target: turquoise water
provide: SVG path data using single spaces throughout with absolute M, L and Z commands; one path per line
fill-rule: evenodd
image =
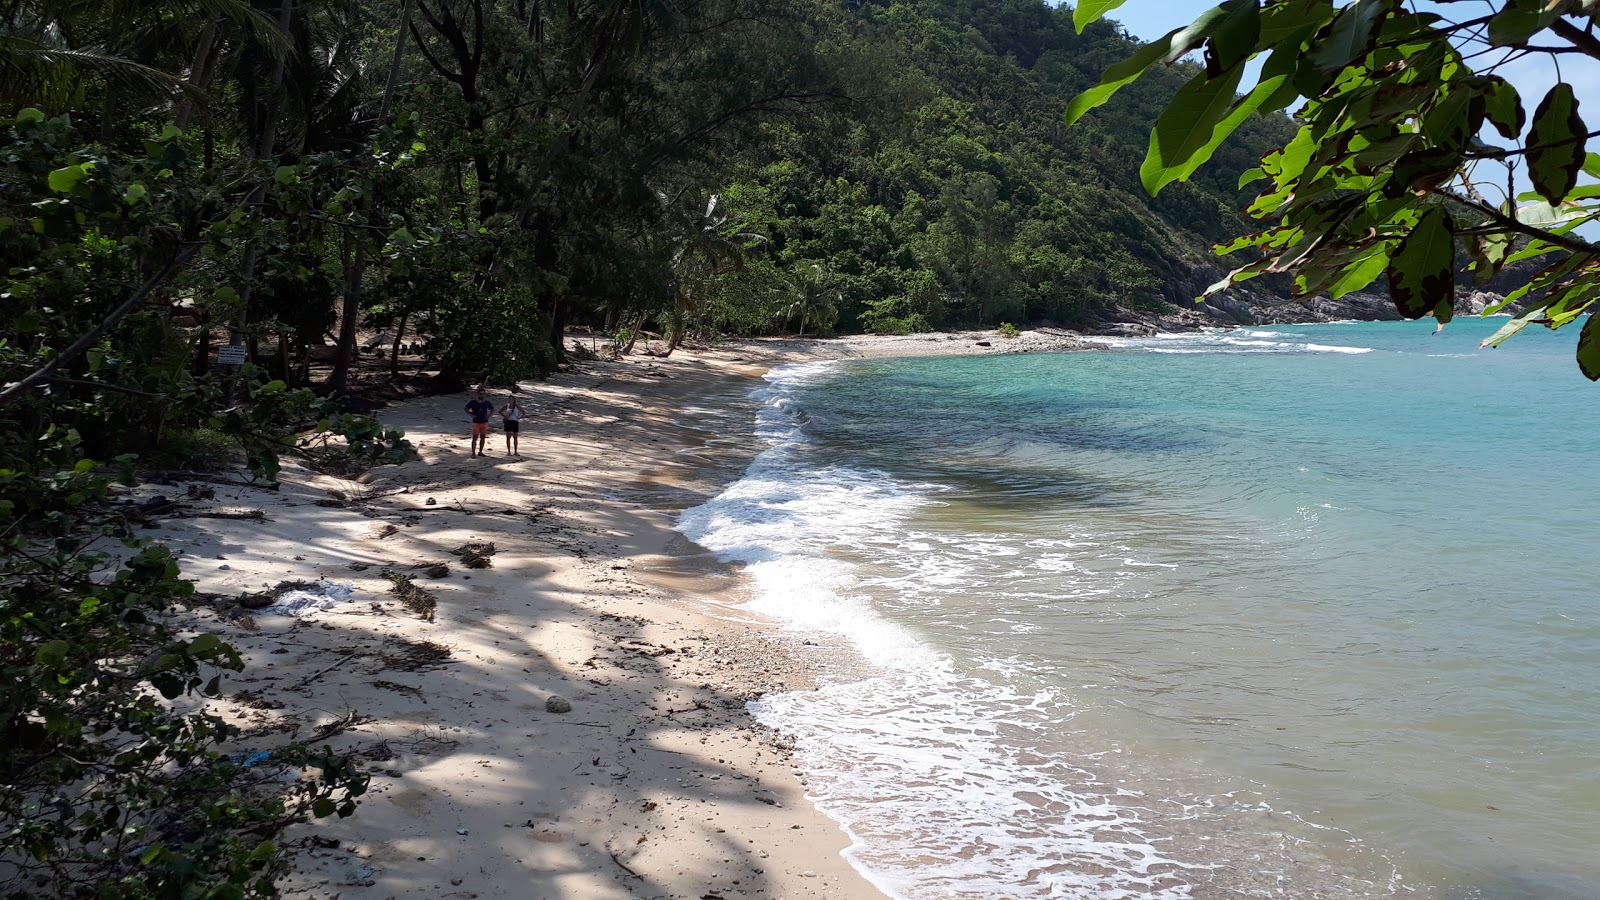
M 1112 352 L 870 361 L 790 367 L 770 374 L 757 431 L 770 447 L 725 494 L 683 515 L 686 534 L 750 570 L 753 608 L 865 657 L 820 691 L 765 698 L 756 713 L 796 737 L 818 803 L 854 834 L 853 860 L 897 897 L 1600 897 L 1600 603 L 1592 567 L 1600 542 L 1595 471 L 1600 395 L 1571 361 L 1575 333 L 1530 333 L 1493 352 L 1476 348 L 1496 324 L 1470 320 L 1435 334 L 1416 322 L 1290 326 L 1120 341 Z

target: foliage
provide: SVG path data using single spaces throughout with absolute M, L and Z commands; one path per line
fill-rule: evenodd
M 1012 339 L 1019 337 L 1021 333 L 1019 329 L 1014 325 L 1008 322 L 1003 322 L 997 327 L 996 332 L 1001 338 Z
M 1088 323 L 1114 305 L 1137 306 L 1190 297 L 1219 271 L 1205 250 L 1243 232 L 1243 196 L 1231 177 L 1199 177 L 1152 200 L 1120 162 L 1142 150 L 1156 113 L 1198 67 L 1184 63 L 1131 88 L 1138 98 L 1116 117 L 1099 117 L 1074 131 L 1061 128 L 1069 97 L 1092 84 L 1101 67 L 1136 47 L 1114 27 L 1098 26 L 1077 34 L 1068 7 L 1054 8 L 1033 0 L 978 4 L 956 0 L 874 2 L 831 22 L 840 43 L 854 51 L 840 62 L 847 91 L 871 98 L 869 111 L 854 107 L 827 111 L 819 123 L 771 128 L 772 146 L 751 154 L 721 196 L 749 230 L 770 238 L 748 256 L 770 258 L 792 281 L 814 264 L 831 273 L 838 289 L 839 328 L 887 333 L 1007 320 Z M 1218 152 L 1243 169 L 1289 130 L 1285 119 L 1252 120 Z
M 1592 35 L 1600 14 L 1591 3 L 1479 2 L 1441 0 L 1442 15 L 1380 0 L 1359 0 L 1339 8 L 1311 0 L 1231 0 L 1106 70 L 1100 85 L 1081 94 L 1073 103 L 1074 119 L 1110 100 L 1115 92 L 1163 63 L 1200 49 L 1205 62 L 1153 126 L 1141 178 L 1151 194 L 1192 177 L 1221 141 L 1255 112 L 1268 113 L 1305 101 L 1296 113 L 1300 129 L 1240 181 L 1266 183 L 1247 212 L 1269 225 L 1264 231 L 1218 245 L 1219 254 L 1255 248 L 1261 254 L 1208 289 L 1207 295 L 1261 274 L 1293 272 L 1295 296 L 1350 293 L 1385 277 L 1396 309 L 1407 318 L 1434 317 L 1442 326 L 1452 320 L 1459 259 L 1481 284 L 1509 264 L 1538 258 L 1545 267 L 1484 314 L 1526 307 L 1485 344 L 1497 345 L 1531 323 L 1559 329 L 1585 315 L 1600 296 L 1600 248 L 1577 231 L 1600 215 L 1600 193 L 1579 176 L 1600 177 L 1600 155 L 1585 151 L 1590 137 L 1571 84 L 1558 80 L 1532 108 L 1508 75 L 1529 58 L 1577 54 L 1600 60 L 1600 42 Z M 1590 311 L 1577 344 L 1578 364 L 1590 380 L 1600 380 L 1600 326 Z M 1076 16 L 1081 27 L 1120 3 L 1080 4 Z M 1266 55 L 1254 85 L 1237 95 L 1248 61 Z
M 81 888 L 94 884 L 97 898 L 173 896 L 217 898 L 275 896 L 272 883 L 284 862 L 273 838 L 283 826 L 303 816 L 349 815 L 368 778 L 333 753 L 297 746 L 274 748 L 261 764 L 250 766 L 216 748 L 231 735 L 224 723 L 203 713 L 180 713 L 170 701 L 218 694 L 222 672 L 242 668 L 238 653 L 214 635 L 181 636 L 162 615 L 193 592 L 167 549 L 133 538 L 129 525 L 107 505 L 114 475 L 81 454 L 81 443 L 71 430 L 54 429 L 41 436 L 45 445 L 32 469 L 0 468 L 0 509 L 8 524 L 0 542 L 0 781 L 0 858 L 7 860 L 0 890 L 32 896 L 78 896 Z M 121 480 L 129 481 L 131 457 L 117 459 Z M 296 770 L 305 773 L 283 785 L 280 774 Z
M 0 160 L 0 259 L 6 303 L 0 333 L 0 611 L 0 894 L 78 896 L 92 885 L 97 898 L 271 896 L 285 861 L 274 840 L 285 825 L 306 816 L 349 815 L 367 777 L 328 749 L 270 748 L 267 762 L 246 764 L 219 750 L 232 731 L 214 716 L 189 711 L 220 690 L 222 672 L 240 668 L 239 655 L 216 635 L 178 633 L 167 614 L 193 592 L 166 548 L 137 539 L 112 501 L 113 480 L 131 483 L 138 452 L 162 453 L 171 434 L 219 436 L 239 446 L 253 475 L 274 477 L 281 453 L 367 462 L 395 461 L 411 451 L 401 435 L 362 417 L 344 416 L 308 389 L 293 390 L 252 363 L 235 372 L 194 371 L 199 338 L 187 322 L 233 317 L 266 282 L 239 267 L 246 246 L 273 247 L 266 273 L 288 284 L 319 238 L 311 220 L 339 216 L 339 167 L 307 156 L 297 164 L 250 163 L 225 174 L 208 171 L 178 128 L 162 128 L 124 150 L 81 140 L 72 119 L 28 109 L 0 124 L 7 138 Z M 297 427 L 321 416 L 341 443 L 296 442 Z

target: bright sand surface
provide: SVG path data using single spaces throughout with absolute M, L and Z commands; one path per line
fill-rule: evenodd
M 212 707 L 246 729 L 237 750 L 292 740 L 358 754 L 374 779 L 355 816 L 295 826 L 286 837 L 299 854 L 286 896 L 326 898 L 863 898 L 883 896 L 841 857 L 848 837 L 808 802 L 779 736 L 761 731 L 745 710 L 746 701 L 767 691 L 805 689 L 813 677 L 781 634 L 719 599 L 738 595 L 738 576 L 671 531 L 675 512 L 738 476 L 738 460 L 710 473 L 691 450 L 718 436 L 676 412 L 732 379 L 751 379 L 779 362 L 851 356 L 1055 349 L 1052 337 L 1015 342 L 983 336 L 764 342 L 617 362 L 592 362 L 519 391 L 530 417 L 522 425 L 521 458 L 507 457 L 497 423 L 486 458 L 469 458 L 463 394 L 397 403 L 380 413 L 386 424 L 404 429 L 422 458 L 349 481 L 286 466 L 280 492 L 215 485 L 149 534 L 179 551 L 185 574 L 213 601 L 196 609 L 196 626 L 222 634 L 244 655 L 247 669 L 226 679 L 227 700 Z M 287 582 L 322 579 L 354 588 L 347 600 L 301 618 L 238 607 L 236 598 Z M 435 619 L 428 622 L 398 601 L 384 572 L 405 573 L 438 598 Z M 451 551 L 473 541 L 495 544 L 489 568 L 466 569 Z M 638 497 L 675 493 L 678 503 L 644 503 Z M 264 520 L 208 518 L 259 510 Z M 422 567 L 443 562 L 449 574 L 432 579 Z

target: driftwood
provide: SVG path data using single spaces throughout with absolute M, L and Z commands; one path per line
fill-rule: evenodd
M 269 521 L 261 509 L 233 508 L 225 508 L 212 510 L 196 510 L 191 513 L 194 517 L 237 520 Z
M 282 486 L 280 482 L 257 482 L 243 481 L 225 476 L 208 473 L 181 471 L 170 471 L 163 473 L 163 477 L 175 481 L 202 481 L 232 487 L 247 488 L 266 491 L 279 492 Z
M 353 652 L 346 655 L 330 665 L 302 679 L 291 686 L 286 690 L 295 691 L 307 686 L 324 675 L 332 671 L 352 659 L 357 654 Z

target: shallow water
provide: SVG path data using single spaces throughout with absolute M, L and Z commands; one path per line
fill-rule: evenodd
M 1600 897 L 1600 688 L 1592 653 L 1600 644 L 1600 611 L 1589 567 L 1600 544 L 1593 473 L 1600 395 L 1570 359 L 1576 334 L 1529 333 L 1496 352 L 1475 349 L 1495 324 L 1470 320 L 1433 335 L 1418 323 L 1289 326 L 1119 342 L 1111 352 L 812 364 L 775 370 L 758 394 L 757 436 L 768 446 L 740 480 L 681 518 L 685 535 L 748 569 L 755 607 L 799 632 L 848 640 L 871 665 L 817 692 L 766 697 L 756 714 L 797 738 L 817 802 L 855 835 L 855 862 L 897 897 Z

